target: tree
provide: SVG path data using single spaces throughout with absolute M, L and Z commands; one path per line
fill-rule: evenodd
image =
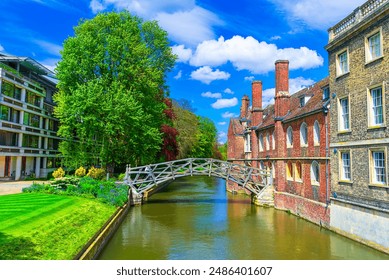
M 165 98 L 164 102 L 167 107 L 164 111 L 167 121 L 166 123 L 162 125 L 161 130 L 163 134 L 163 143 L 161 148 L 160 157 L 161 161 L 169 161 L 177 159 L 179 149 L 177 141 L 177 137 L 178 133 L 177 129 L 173 127 L 173 120 L 176 119 L 172 106 L 172 102 L 171 99 Z
M 216 147 L 217 135 L 217 130 L 213 122 L 209 118 L 205 117 L 197 116 L 198 120 L 199 126 L 198 130 L 196 134 L 196 143 L 192 150 L 192 157 L 203 158 L 210 158 L 214 156 L 214 152 Z
M 169 46 L 166 32 L 161 29 L 155 21 L 143 21 L 127 12 L 113 13 L 115 12 L 98 14 L 94 19 L 82 21 L 75 29 L 75 36 L 67 38 L 64 43 L 61 61 L 57 65 L 58 91 L 54 98 L 57 104 L 55 115 L 60 121 L 59 136 L 65 138 L 59 148 L 68 166 L 76 167 L 100 161 L 103 166 L 113 167 L 118 164 L 144 164 L 155 160 L 162 144 L 162 135 L 161 128 L 165 121 L 164 111 L 167 107 L 164 103 L 166 72 L 171 70 L 176 59 Z

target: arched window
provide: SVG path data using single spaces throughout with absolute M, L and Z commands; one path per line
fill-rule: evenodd
M 302 167 L 301 162 L 296 162 L 295 166 L 295 170 L 294 172 L 295 176 L 295 180 L 298 181 L 302 181 Z
M 260 161 L 260 169 L 265 170 L 265 166 L 263 161 Z
M 263 136 L 261 133 L 259 136 L 259 151 L 263 151 L 264 149 L 264 141 Z
M 300 145 L 303 146 L 307 146 L 308 144 L 308 136 L 307 138 L 308 132 L 308 128 L 305 122 L 301 124 L 300 129 Z
M 269 149 L 270 145 L 270 137 L 268 132 L 266 135 L 266 150 L 269 150 L 270 148 Z
M 293 145 L 293 131 L 291 126 L 289 126 L 287 130 L 287 147 L 292 147 Z
M 313 161 L 311 165 L 311 183 L 314 185 L 319 185 L 320 183 L 320 171 L 318 162 L 314 161 Z
M 274 151 L 275 147 L 275 131 L 273 131 L 272 136 L 272 148 Z
M 318 121 L 316 120 L 314 124 L 314 144 L 317 145 L 320 143 L 320 127 Z
M 293 180 L 293 168 L 292 168 L 293 166 L 291 162 L 289 162 L 291 161 L 287 162 L 286 169 L 286 176 L 288 180 Z
M 272 177 L 275 178 L 275 161 L 274 160 L 271 164 L 272 166 L 272 170 L 271 168 L 272 173 Z

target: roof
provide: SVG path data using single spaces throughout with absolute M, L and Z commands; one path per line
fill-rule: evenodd
M 233 134 L 237 136 L 240 135 L 244 135 L 244 133 L 245 129 L 243 125 L 238 118 L 231 118 L 230 121 L 231 127 L 232 125 L 232 130 Z
M 55 73 L 38 62 L 28 57 L 21 57 L 3 54 L 0 53 L 0 62 L 17 62 L 24 66 L 25 67 L 41 75 L 46 75 L 50 77 L 55 77 Z
M 329 84 L 329 78 L 327 77 L 320 81 L 309 87 L 303 89 L 291 95 L 290 100 L 290 108 L 288 114 L 284 117 L 282 121 L 285 122 L 291 121 L 291 120 L 302 117 L 306 115 L 322 109 L 328 102 L 322 98 L 322 89 Z M 263 112 L 263 121 L 254 129 L 259 129 L 268 127 L 273 126 L 275 122 L 274 118 L 275 118 L 274 104 L 266 107 Z M 303 107 L 300 106 L 300 97 L 310 97 Z

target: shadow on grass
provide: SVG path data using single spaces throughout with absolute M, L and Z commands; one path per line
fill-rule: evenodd
M 36 250 L 36 245 L 28 238 L 20 237 L 16 237 L 9 235 L 0 232 L 0 260 L 36 260 L 41 259 L 41 253 Z

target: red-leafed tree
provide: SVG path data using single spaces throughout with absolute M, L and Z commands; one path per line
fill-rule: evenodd
M 162 124 L 161 129 L 163 136 L 163 140 L 160 154 L 161 160 L 166 161 L 176 160 L 179 151 L 178 148 L 177 137 L 178 133 L 177 129 L 173 127 L 173 121 L 176 117 L 173 110 L 172 106 L 172 102 L 170 98 L 165 98 L 164 101 L 166 108 L 164 111 L 164 115 L 166 116 L 166 123 Z

